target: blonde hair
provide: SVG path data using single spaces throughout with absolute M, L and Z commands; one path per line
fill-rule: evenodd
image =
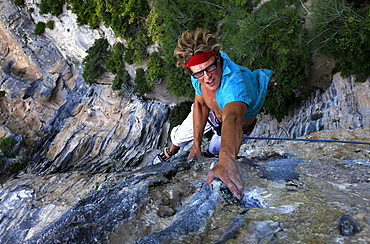
M 174 51 L 174 54 L 177 59 L 177 67 L 184 68 L 186 63 L 190 58 L 199 53 L 205 52 L 218 51 L 221 49 L 221 45 L 220 45 L 215 37 L 207 29 L 199 28 L 193 32 L 185 31 L 178 40 L 178 44 Z M 191 74 L 189 68 L 185 68 L 185 74 Z

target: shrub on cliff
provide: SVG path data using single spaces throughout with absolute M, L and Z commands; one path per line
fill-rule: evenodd
M 342 75 L 357 75 L 359 80 L 365 81 L 370 74 L 370 64 L 369 60 L 370 56 L 370 6 L 357 10 L 353 9 L 353 5 L 344 0 L 330 1 L 332 0 L 314 0 L 312 3 L 312 10 L 313 14 L 310 18 L 312 27 L 311 32 L 313 42 L 320 51 L 329 57 L 334 58 L 337 62 L 333 72 L 342 72 Z
M 16 5 L 20 6 L 24 6 L 24 0 L 16 0 L 14 1 Z
M 49 28 L 51 30 L 55 29 L 54 28 L 54 21 L 50 21 L 52 20 L 48 21 L 47 20 L 46 27 Z
M 164 62 L 162 58 L 158 52 L 154 52 L 150 57 L 148 60 L 147 65 L 147 70 L 146 70 L 148 81 L 152 83 L 153 84 L 157 81 L 159 81 L 163 79 L 165 75 L 164 64 Z
M 80 25 L 87 24 L 93 29 L 98 28 L 101 21 L 105 24 L 104 25 L 112 28 L 116 36 L 124 38 L 126 40 L 131 52 L 130 58 L 136 63 L 141 64 L 146 57 L 146 47 L 150 44 L 149 37 L 145 23 L 145 19 L 149 13 L 149 4 L 147 0 L 127 0 L 121 1 L 109 0 L 105 1 L 83 0 L 69 0 L 72 5 L 72 10 L 77 16 L 77 20 Z
M 105 66 L 108 71 L 113 74 L 117 74 L 120 71 L 125 68 L 123 60 L 126 49 L 122 43 L 118 42 L 113 47 L 110 53 L 107 58 Z
M 99 38 L 101 39 L 96 40 L 93 46 L 88 49 L 87 51 L 88 55 L 83 59 L 83 64 L 85 65 L 82 76 L 86 83 L 96 83 L 98 79 L 106 70 L 104 66 L 106 61 L 109 54 L 109 50 L 108 49 L 109 45 L 108 41 L 104 38 Z
M 15 156 L 15 151 L 14 153 L 13 148 L 18 142 L 15 138 L 11 137 L 8 137 L 4 138 L 0 138 L 0 151 L 4 157 L 5 156 L 7 158 L 11 158 Z
M 138 95 L 142 96 L 146 93 L 150 92 L 153 88 L 146 78 L 145 71 L 141 68 L 140 68 L 136 70 L 136 77 L 134 81 L 134 92 L 140 94 Z
M 36 35 L 40 35 L 44 33 L 45 32 L 46 24 L 43 22 L 38 22 L 36 25 L 36 27 L 33 34 Z
M 171 109 L 169 117 L 169 121 L 172 127 L 174 127 L 181 124 L 190 112 L 192 103 L 193 102 L 187 101 L 178 104 Z
M 64 0 L 41 0 L 41 4 L 39 5 L 40 9 L 40 14 L 45 14 L 49 13 L 55 16 L 58 16 L 63 13 L 63 5 L 64 5 L 66 1 Z
M 123 91 L 128 90 L 128 89 L 130 86 L 131 78 L 128 72 L 129 71 L 124 70 L 120 70 L 122 71 L 119 71 L 112 82 L 112 89 L 115 90 L 119 90 Z

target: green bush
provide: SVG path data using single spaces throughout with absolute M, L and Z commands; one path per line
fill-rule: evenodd
M 77 18 L 77 23 L 80 25 L 89 25 L 90 29 L 94 29 L 98 28 L 101 20 L 97 14 L 97 6 L 95 0 L 69 0 L 69 2 L 72 6 L 72 12 L 76 14 Z
M 36 27 L 33 34 L 36 35 L 40 35 L 44 33 L 45 32 L 46 24 L 43 22 L 38 22 L 36 25 Z
M 15 151 L 14 153 L 13 148 L 18 142 L 15 138 L 11 137 L 7 137 L 5 138 L 0 138 L 0 150 L 5 157 L 10 158 L 14 157 L 15 155 Z
M 112 82 L 112 89 L 115 90 L 127 90 L 130 85 L 131 78 L 128 72 L 129 71 L 124 70 L 120 70 L 122 71 L 119 71 Z
M 370 65 L 369 61 L 370 45 L 370 7 L 355 11 L 352 4 L 347 3 L 347 1 L 343 0 L 332 1 L 328 0 L 314 0 L 312 3 L 312 12 L 314 13 L 310 18 L 312 26 L 311 36 L 316 48 L 320 49 L 321 52 L 329 57 L 334 58 L 337 62 L 333 72 L 342 72 L 342 75 L 357 75 L 358 80 L 365 81 L 370 74 Z
M 168 67 L 167 65 L 166 70 L 167 71 L 171 70 L 173 72 L 167 73 L 166 74 L 166 89 L 172 94 L 178 97 L 184 96 L 190 99 L 194 99 L 194 96 L 195 92 L 193 87 L 190 81 L 190 77 L 189 76 L 184 74 L 183 70 L 175 67 Z
M 83 64 L 85 65 L 82 76 L 86 83 L 96 83 L 98 79 L 106 70 L 104 66 L 109 54 L 109 50 L 108 49 L 109 45 L 108 41 L 104 38 L 99 38 L 101 39 L 96 40 L 93 46 L 88 49 L 87 51 L 88 55 L 83 59 Z
M 126 49 L 122 43 L 118 42 L 118 43 L 114 45 L 110 54 L 109 55 L 105 65 L 106 69 L 111 73 L 116 74 L 119 72 L 123 69 L 124 69 L 124 64 L 123 60 Z
M 40 14 L 45 14 L 49 13 L 55 16 L 58 16 L 63 13 L 63 6 L 66 1 L 64 0 L 41 0 L 40 9 Z
M 131 37 L 126 38 L 127 43 L 131 52 L 132 56 L 131 58 L 133 62 L 138 64 L 139 65 L 143 64 L 143 60 L 147 58 L 147 47 L 148 47 L 150 43 L 150 39 L 146 30 L 142 29 L 138 30 L 137 30 L 135 34 Z
M 156 80 L 157 81 L 164 79 L 165 74 L 164 63 L 163 59 L 160 56 L 159 52 L 156 52 L 152 54 L 148 60 L 147 65 L 147 75 L 148 81 L 152 84 L 154 84 Z
M 54 28 L 54 21 L 50 21 L 52 20 L 48 21 L 46 24 L 46 27 L 50 29 L 51 30 L 55 29 Z
M 147 81 L 146 78 L 145 71 L 141 68 L 140 68 L 136 70 L 136 77 L 134 83 L 135 83 L 134 88 L 134 92 L 140 94 L 138 95 L 142 96 L 146 93 L 150 92 L 153 88 Z
M 24 4 L 24 0 L 16 0 L 14 1 L 16 5 L 21 6 L 25 5 Z
M 130 65 L 134 64 L 134 49 L 132 49 L 129 47 L 126 51 L 124 57 L 124 61 Z
M 135 62 L 141 64 L 146 57 L 146 49 L 150 42 L 145 23 L 146 18 L 149 13 L 149 5 L 147 0 L 126 0 L 122 1 L 110 0 L 102 1 L 86 0 L 69 0 L 73 7 L 72 10 L 77 16 L 77 20 L 79 24 L 89 24 L 91 29 L 98 28 L 100 21 L 103 21 L 105 26 L 111 27 L 116 35 L 125 39 L 128 44 L 132 54 L 130 57 L 132 59 L 132 63 Z
M 188 101 L 177 104 L 170 112 L 169 119 L 169 121 L 171 126 L 174 127 L 182 123 L 190 112 L 191 110 L 191 108 L 192 102 Z
M 19 162 L 15 162 L 11 163 L 8 169 L 10 172 L 15 173 L 20 171 L 24 169 L 25 167 L 26 169 L 27 163 L 26 161 L 21 161 Z

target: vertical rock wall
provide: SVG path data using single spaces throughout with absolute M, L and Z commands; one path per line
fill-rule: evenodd
M 281 124 L 267 115 L 259 116 L 262 120 L 257 126 L 255 130 L 251 136 L 275 137 L 292 138 L 301 137 L 308 134 L 319 131 L 335 129 L 353 129 L 366 127 L 370 127 L 370 82 L 368 79 L 365 83 L 355 82 L 354 77 L 342 77 L 338 73 L 333 76 L 331 86 L 325 91 L 318 90 L 312 94 L 310 98 L 302 103 L 300 107 L 293 112 L 293 116 L 284 120 Z

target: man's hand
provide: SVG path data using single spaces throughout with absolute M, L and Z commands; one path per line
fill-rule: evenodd
M 193 146 L 188 156 L 188 160 L 189 160 L 194 157 L 201 156 L 202 154 L 201 149 L 199 147 Z
M 222 115 L 221 146 L 219 156 L 219 161 L 209 173 L 206 182 L 210 187 L 213 180 L 216 177 L 223 181 L 223 182 L 238 199 L 241 199 L 244 189 L 242 180 L 236 160 L 243 138 L 242 121 L 243 116 L 248 106 L 242 102 L 232 102 L 227 104 L 224 108 Z
M 243 195 L 244 188 L 241 175 L 240 174 L 238 166 L 235 162 L 230 162 L 227 164 L 218 163 L 213 167 L 215 168 L 211 169 L 206 180 L 206 182 L 212 189 L 212 182 L 215 178 L 219 178 L 230 190 L 236 198 L 241 199 Z

